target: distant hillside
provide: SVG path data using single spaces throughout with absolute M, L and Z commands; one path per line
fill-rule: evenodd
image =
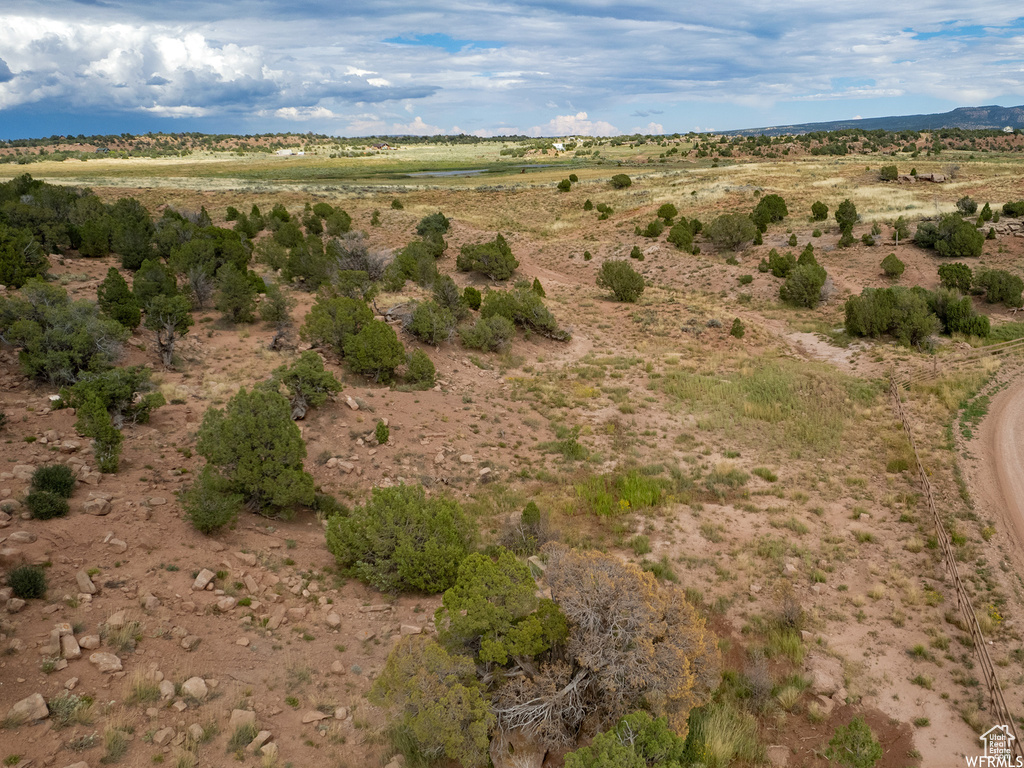
M 986 106 L 976 107 L 961 107 L 945 113 L 927 114 L 844 120 L 736 130 L 720 132 L 732 135 L 765 135 L 772 136 L 801 134 L 818 131 L 834 131 L 853 128 L 868 130 L 900 131 L 905 130 L 933 130 L 945 128 L 958 128 L 968 130 L 1000 130 L 1007 126 L 1024 129 L 1024 105 L 1015 107 Z

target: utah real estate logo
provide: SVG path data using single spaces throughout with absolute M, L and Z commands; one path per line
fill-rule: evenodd
M 966 761 L 969 768 L 1024 768 L 1024 758 L 1013 755 L 1012 743 L 1015 737 L 1007 725 L 998 725 L 993 727 L 979 737 L 985 746 L 984 754 L 979 756 L 965 756 Z

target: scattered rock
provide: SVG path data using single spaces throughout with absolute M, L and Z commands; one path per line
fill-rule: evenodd
M 158 506 L 162 506 L 167 504 L 167 499 L 164 497 L 155 496 L 151 497 L 147 500 L 148 505 L 152 507 Z
M 200 592 L 210 585 L 216 575 L 215 573 L 208 568 L 203 568 L 192 584 L 192 589 L 196 592 Z
M 349 396 L 345 396 L 345 402 L 348 407 L 354 411 L 359 410 L 359 405 Z
M 16 531 L 8 536 L 7 541 L 9 543 L 16 543 L 25 544 L 34 543 L 37 539 L 36 535 L 27 531 Z
M 261 749 L 269 740 L 272 736 L 272 732 L 265 730 L 260 731 L 249 745 L 248 748 L 251 753 L 255 754 L 259 753 Z
M 208 689 L 205 681 L 199 677 L 192 677 L 182 683 L 181 690 L 182 695 L 199 701 L 205 700 L 208 695 Z
M 287 609 L 287 617 L 290 622 L 300 622 L 305 619 L 308 610 L 304 607 L 294 607 Z
M 811 680 L 811 690 L 813 694 L 830 696 L 840 688 L 843 678 L 842 665 L 838 659 L 824 656 L 813 655 L 807 658 L 806 664 Z
M 271 742 L 264 745 L 260 750 L 260 754 L 266 758 L 268 763 L 272 763 L 276 761 L 278 754 L 278 748 L 276 743 Z
M 99 591 L 88 574 L 84 569 L 77 571 L 75 578 L 80 592 L 88 594 L 95 594 Z
M 157 597 L 150 593 L 145 593 L 140 599 L 140 606 L 147 611 L 152 611 L 160 607 L 161 603 Z
M 250 641 L 247 637 L 242 637 L 237 639 L 235 644 L 242 647 L 247 647 L 250 645 Z
M 104 673 L 119 672 L 123 669 L 121 660 L 114 654 L 106 652 L 96 652 L 90 655 L 89 659 L 97 668 L 99 672 Z
M 250 567 L 254 567 L 257 563 L 257 556 L 251 553 L 235 552 L 234 557 Z
M 783 745 L 774 745 L 766 747 L 766 755 L 771 765 L 777 768 L 784 768 L 789 765 L 790 748 Z
M 317 710 L 310 710 L 303 713 L 301 720 L 303 724 L 318 722 L 328 717 L 328 715 Z
M 475 463 L 475 458 L 470 454 L 462 454 L 459 458 L 460 463 L 465 464 L 471 464 Z
M 332 674 L 339 675 L 345 674 L 345 668 L 344 664 L 340 661 L 336 660 L 337 661 L 332 662 L 331 669 Z
M 45 700 L 40 693 L 35 693 L 17 702 L 11 709 L 8 714 L 8 719 L 14 722 L 32 722 L 41 720 L 47 718 L 49 714 L 48 708 Z
M 107 627 L 111 629 L 119 629 L 124 627 L 127 622 L 127 616 L 126 611 L 120 610 L 111 615 L 106 622 Z
M 360 642 L 365 642 L 372 639 L 377 635 L 374 631 L 367 629 L 362 629 L 357 631 L 355 635 L 356 639 Z
M 94 650 L 100 646 L 100 639 L 98 635 L 86 635 L 78 639 L 80 647 L 85 650 Z
M 202 741 L 205 734 L 202 726 L 197 723 L 193 723 L 188 727 L 187 732 L 189 737 L 193 742 L 198 743 Z
M 226 596 L 219 599 L 216 604 L 217 611 L 226 612 L 233 610 L 237 605 L 237 599 L 230 596 Z
M 174 728 L 166 727 L 153 734 L 153 743 L 159 746 L 163 746 L 171 741 L 174 737 L 176 733 Z
M 332 612 L 327 614 L 326 619 L 325 619 L 328 626 L 332 628 L 337 628 L 341 626 L 342 621 L 340 616 L 336 612 Z
M 8 613 L 13 614 L 19 613 L 26 606 L 26 600 L 11 597 L 6 604 L 6 609 Z
M 83 505 L 83 513 L 95 516 L 106 516 L 111 510 L 111 504 L 105 499 L 97 498 L 86 501 Z
M 175 686 L 170 680 L 164 680 L 159 683 L 159 686 L 161 700 L 165 701 L 169 700 L 175 696 Z
M 233 733 L 238 727 L 251 725 L 255 726 L 256 722 L 256 712 L 249 710 L 235 709 L 231 711 L 228 727 L 229 732 Z
M 79 681 L 79 677 L 72 677 L 67 680 L 64 684 L 64 688 L 70 691 L 75 689 Z
M 348 716 L 348 707 L 337 707 L 334 712 L 334 719 L 341 721 L 345 720 Z
M 124 553 L 128 547 L 127 543 L 122 540 L 115 538 L 109 540 L 108 545 L 115 553 Z
M 421 634 L 423 630 L 421 626 L 403 624 L 400 628 L 400 634 L 404 636 L 411 635 L 416 635 Z
M 73 660 L 81 657 L 81 649 L 77 641 L 73 635 L 69 634 L 67 635 L 62 635 L 60 639 L 61 649 L 61 655 L 66 659 Z
M 200 644 L 201 638 L 195 635 L 187 635 L 180 642 L 181 647 L 187 651 L 191 652 Z

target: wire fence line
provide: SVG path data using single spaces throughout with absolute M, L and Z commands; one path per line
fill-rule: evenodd
M 978 623 L 967 589 L 960 576 L 951 539 L 939 514 L 928 477 L 917 450 L 909 414 L 901 398 L 900 384 L 895 375 L 890 375 L 890 394 L 893 409 L 902 423 L 914 455 L 918 476 L 925 500 L 932 515 L 940 550 L 953 583 L 958 608 L 971 635 L 993 711 L 997 720 L 995 724 L 1007 726 L 1012 731 L 1011 749 L 1015 755 L 1024 758 L 1024 745 L 1020 740 L 1015 721 L 1009 710 L 982 632 Z

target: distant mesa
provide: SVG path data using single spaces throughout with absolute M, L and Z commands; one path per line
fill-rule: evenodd
M 833 131 L 849 129 L 900 131 L 907 130 L 920 131 L 957 128 L 967 130 L 1000 130 L 1005 133 L 1013 133 L 1015 129 L 1024 129 L 1024 105 L 1013 107 L 988 106 L 972 107 L 961 107 L 945 113 L 925 114 L 871 118 L 856 118 L 844 120 L 734 130 L 717 132 L 732 135 L 757 135 L 778 136 L 800 134 L 821 131 Z

